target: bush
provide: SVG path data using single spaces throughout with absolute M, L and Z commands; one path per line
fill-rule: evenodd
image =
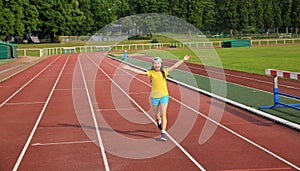
M 154 39 L 150 42 L 153 43 L 158 43 L 158 40 L 156 39 Z
M 152 34 L 148 34 L 146 35 L 138 35 L 128 38 L 128 40 L 151 40 L 152 38 Z

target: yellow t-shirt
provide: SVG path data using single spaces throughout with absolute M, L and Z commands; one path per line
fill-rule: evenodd
M 151 97 L 155 98 L 159 98 L 168 95 L 168 92 L 166 80 L 163 76 L 161 71 L 160 71 L 151 70 L 147 71 L 146 75 L 151 78 L 152 82 L 152 86 Z M 164 69 L 165 73 L 166 78 L 168 74 L 168 73 L 167 69 Z

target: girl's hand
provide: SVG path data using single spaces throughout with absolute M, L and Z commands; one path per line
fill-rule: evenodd
M 189 60 L 190 58 L 190 56 L 189 55 L 185 55 L 183 59 L 184 60 Z

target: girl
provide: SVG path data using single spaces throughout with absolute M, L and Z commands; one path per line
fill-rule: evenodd
M 162 142 L 167 140 L 166 134 L 167 120 L 167 118 L 166 113 L 169 99 L 166 79 L 170 71 L 174 70 L 176 68 L 181 65 L 184 61 L 189 59 L 191 57 L 187 55 L 181 60 L 180 60 L 170 67 L 168 68 L 164 68 L 161 58 L 157 57 L 153 58 L 152 62 L 152 66 L 151 70 L 145 71 L 147 72 L 125 65 L 122 68 L 127 69 L 139 74 L 145 75 L 151 78 L 152 87 L 151 94 L 151 100 L 152 106 L 156 116 L 157 125 L 160 130 L 162 130 L 161 137 Z

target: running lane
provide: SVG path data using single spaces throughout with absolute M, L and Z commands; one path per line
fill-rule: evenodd
M 32 138 L 27 137 L 28 147 L 23 149 L 24 155 L 20 154 L 14 168 L 20 170 L 26 170 L 34 168 L 36 170 L 102 170 L 104 167 L 103 160 L 99 149 L 95 142 L 88 137 L 83 131 L 82 127 L 85 127 L 79 123 L 73 106 L 72 93 L 72 84 L 74 69 L 76 66 L 78 54 L 74 54 L 70 55 L 62 55 L 63 60 L 57 62 L 60 64 L 52 67 L 48 72 L 53 74 L 53 84 L 47 79 L 41 82 L 46 84 L 50 84 L 49 87 L 44 86 L 42 87 L 47 88 L 48 95 L 42 109 L 39 109 L 39 117 L 32 125 L 36 126 L 35 130 L 31 129 Z M 76 87 L 77 90 L 84 91 L 84 87 Z M 54 68 L 58 69 L 60 71 L 55 73 Z M 40 77 L 45 78 L 44 72 Z
M 208 170 L 239 170 L 243 169 L 256 170 L 294 170 L 299 169 L 300 164 L 298 159 L 300 155 L 299 149 L 300 145 L 297 143 L 300 139 L 299 132 L 282 126 L 259 117 L 235 107 L 228 105 L 192 91 L 183 88 L 173 83 L 168 83 L 171 98 L 168 111 L 169 122 L 168 131 L 173 138 L 202 166 Z M 150 83 L 148 77 L 137 76 L 132 73 L 128 73 L 121 70 L 118 62 L 110 59 L 104 59 L 100 66 L 99 77 L 102 79 L 96 87 L 97 91 L 98 103 L 99 109 L 105 121 L 109 123 L 111 130 L 115 130 L 116 135 L 124 136 L 133 139 L 154 139 L 154 147 L 160 146 L 166 150 L 165 144 L 161 144 L 159 141 L 155 142 L 159 136 L 159 132 L 153 123 L 147 123 L 145 118 L 136 119 L 133 115 L 137 117 L 144 117 L 144 110 L 151 115 L 149 100 Z M 116 155 L 121 155 L 125 163 L 132 163 L 126 168 L 130 170 L 132 166 L 138 167 L 138 163 L 142 162 L 144 167 L 153 160 L 155 161 L 158 157 L 153 157 L 145 159 L 141 158 L 140 160 L 134 160 L 135 154 L 127 154 L 123 156 L 117 152 L 117 146 L 126 151 L 125 147 L 129 150 L 133 150 L 131 146 L 122 141 L 125 144 L 115 144 L 114 148 Z M 181 162 L 184 158 L 189 159 L 186 155 L 175 147 L 161 154 L 163 156 L 174 156 L 174 152 L 183 154 L 174 158 L 170 161 L 164 161 L 168 167 L 174 165 L 176 170 L 178 162 L 184 165 L 186 170 L 194 170 L 195 163 L 187 162 Z M 142 154 L 148 155 L 152 154 L 151 149 L 155 151 L 152 147 L 146 153 L 137 143 L 135 147 Z M 183 129 L 190 126 L 192 123 L 192 129 L 183 137 L 181 130 L 178 127 Z M 108 79 L 104 79 L 108 76 L 117 82 L 118 87 Z M 198 99 L 199 101 L 199 108 L 193 108 L 195 104 L 193 102 Z M 123 140 L 113 136 L 112 137 L 111 133 L 107 135 L 110 139 Z M 194 122 L 192 121 L 183 121 L 186 119 L 195 118 Z M 130 95 L 131 100 L 125 101 L 121 99 L 129 99 L 126 94 Z M 190 99 L 184 98 L 184 94 L 189 94 Z M 118 162 L 122 161 L 119 157 Z M 213 119 L 207 119 L 208 116 Z M 169 140 L 168 143 L 174 143 Z M 141 108 L 137 107 L 137 103 Z M 148 149 L 145 145 L 145 150 Z
M 273 77 L 264 75 L 254 74 L 243 72 L 225 69 L 221 69 L 213 67 L 206 66 L 198 64 L 188 63 L 188 62 L 181 66 L 177 69 L 185 70 L 192 73 L 205 76 L 208 76 L 208 72 L 210 73 L 209 77 L 223 80 L 224 75 L 224 73 L 226 77 L 226 81 L 240 85 L 270 92 L 273 92 Z M 298 96 L 300 96 L 300 92 L 299 81 L 279 78 L 279 87 L 281 92 Z M 141 60 L 150 62 L 151 58 L 144 56 L 131 56 L 134 58 Z M 172 60 L 164 59 L 164 63 L 166 66 L 170 66 L 174 64 L 176 61 Z
M 300 137 L 298 132 L 269 121 L 235 107 L 223 103 L 170 82 L 168 84 L 170 95 L 170 102 L 168 110 L 168 142 L 159 142 L 160 132 L 154 123 L 149 99 L 150 87 L 150 81 L 148 77 L 135 75 L 134 73 L 122 70 L 119 62 L 105 57 L 103 53 L 88 53 L 79 55 L 77 54 L 52 57 L 0 84 L 6 91 L 1 91 L 1 100 L 0 115 L 1 129 L 8 132 L 1 131 L 0 170 L 11 170 L 16 163 L 33 128 L 37 121 L 38 116 L 43 113 L 27 149 L 19 165 L 19 170 L 151 170 L 275 170 L 299 170 L 300 143 Z M 39 75 L 35 79 L 31 80 L 35 75 Z
M 47 59 L 26 71 L 11 78 L 2 83 L 1 84 L 1 90 L 0 121 L 1 121 L 0 128 L 1 132 L 0 133 L 1 140 L 0 165 L 1 170 L 10 170 L 12 169 L 26 142 L 44 104 L 50 91 L 50 88 L 53 84 L 62 66 L 62 62 L 66 60 L 59 56 L 55 56 Z

